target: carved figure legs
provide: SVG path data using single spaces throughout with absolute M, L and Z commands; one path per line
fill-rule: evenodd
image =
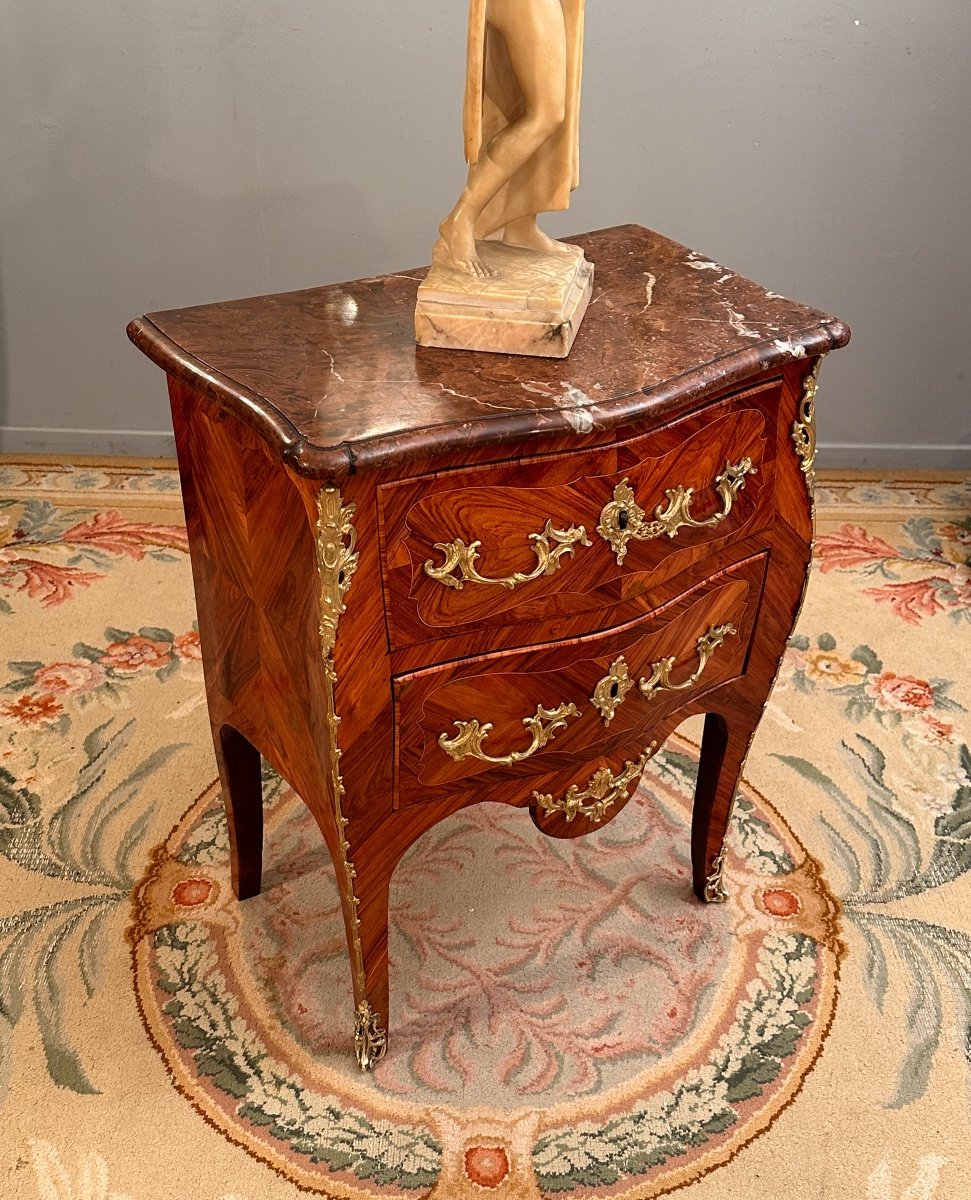
M 532 0 L 528 5 L 519 0 L 488 0 L 487 20 L 503 37 L 510 65 L 523 98 L 524 110 L 518 118 L 499 130 L 470 165 L 467 184 L 454 208 L 438 227 L 454 266 L 477 278 L 493 273 L 475 251 L 476 226 L 485 207 L 563 123 L 565 112 L 566 74 L 566 38 L 562 7 L 559 0 Z M 546 237 L 535 227 L 535 213 L 523 228 L 512 230 L 512 244 L 551 248 L 537 242 Z
M 541 230 L 538 226 L 535 215 L 530 215 L 508 223 L 502 229 L 502 239 L 507 245 L 536 250 L 543 254 L 558 253 L 572 256 L 577 259 L 583 254 L 580 247 L 558 241 Z

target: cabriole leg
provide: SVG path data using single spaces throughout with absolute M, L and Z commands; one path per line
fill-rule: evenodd
M 389 893 L 392 868 L 380 860 L 372 862 L 360 854 L 346 877 L 352 890 L 344 899 L 345 922 L 354 983 L 355 1019 L 355 1054 L 361 1070 L 370 1071 L 386 1053 L 389 1012 L 389 975 L 388 942 Z
M 722 872 L 725 837 L 736 792 L 750 742 L 754 734 L 758 719 L 727 718 L 718 713 L 706 714 L 692 820 L 692 856 L 694 892 L 700 900 L 709 903 L 722 903 L 727 899 Z
M 263 822 L 261 760 L 259 752 L 244 735 L 231 726 L 223 725 L 214 739 L 214 743 L 229 831 L 231 877 L 234 893 L 241 901 L 256 895 L 261 891 L 263 837 Z

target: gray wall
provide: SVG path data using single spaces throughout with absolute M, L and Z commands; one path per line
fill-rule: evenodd
M 154 454 L 170 449 L 163 379 L 123 337 L 127 320 L 143 311 L 319 284 L 427 262 L 436 224 L 463 182 L 460 117 L 466 0 L 343 3 L 302 0 L 78 0 L 1 0 L 0 21 L 0 415 L 5 450 Z M 570 212 L 546 218 L 546 228 L 560 234 L 629 221 L 650 225 L 781 292 L 826 309 L 851 323 L 856 340 L 826 366 L 820 409 L 824 465 L 971 466 L 968 354 L 971 329 L 971 138 L 969 134 L 971 7 L 966 0 L 691 0 L 589 0 L 587 17 L 581 183 Z

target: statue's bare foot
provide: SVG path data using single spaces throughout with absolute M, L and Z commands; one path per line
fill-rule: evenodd
M 503 235 L 505 244 L 538 251 L 545 254 L 560 254 L 578 257 L 582 252 L 579 247 L 558 241 L 549 236 L 538 227 L 534 217 L 507 223 Z
M 488 278 L 496 273 L 478 256 L 474 232 L 475 217 L 461 201 L 440 224 L 439 231 L 452 263 L 458 269 L 476 278 Z

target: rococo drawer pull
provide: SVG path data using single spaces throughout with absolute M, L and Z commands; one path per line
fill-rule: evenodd
M 584 816 L 594 823 L 599 823 L 604 817 L 608 809 L 621 800 L 626 799 L 631 784 L 637 782 L 646 764 L 657 750 L 657 742 L 653 742 L 636 761 L 627 761 L 619 774 L 615 775 L 606 767 L 598 768 L 583 791 L 576 785 L 571 785 L 563 798 L 557 798 L 534 790 L 533 795 L 539 808 L 547 812 L 558 812 L 563 813 L 567 822 L 571 822 L 578 816 Z
M 708 519 L 696 520 L 691 513 L 695 489 L 679 485 L 666 491 L 668 506 L 658 505 L 654 512 L 654 521 L 645 521 L 645 512 L 637 503 L 627 478 L 614 489 L 613 500 L 602 509 L 598 531 L 614 550 L 619 566 L 623 563 L 630 539 L 648 541 L 665 535 L 673 539 L 682 527 L 707 528 L 716 526 L 728 516 L 739 492 L 744 488 L 747 475 L 757 474 L 757 470 L 750 458 L 744 457 L 736 464 L 727 461 L 723 472 L 716 477 L 713 486 L 722 501 L 722 508 Z
M 561 565 L 563 555 L 572 555 L 576 544 L 591 546 L 584 526 L 571 526 L 565 530 L 554 529 L 551 519 L 547 520 L 542 533 L 528 535 L 538 561 L 536 568 L 530 573 L 517 572 L 506 577 L 492 578 L 481 575 L 476 568 L 481 541 L 477 540 L 467 544 L 458 538 L 449 543 L 436 543 L 434 548 L 444 555 L 444 562 L 437 567 L 431 559 L 425 562 L 424 571 L 430 577 L 449 587 L 461 590 L 466 582 L 501 586 L 509 589 L 554 573 Z
M 459 762 L 470 756 L 483 761 L 499 765 L 511 765 L 529 758 L 553 739 L 557 731 L 566 727 L 568 717 L 578 717 L 580 713 L 576 706 L 571 703 L 561 705 L 553 711 L 538 705 L 535 715 L 523 719 L 523 724 L 531 734 L 531 744 L 526 751 L 514 751 L 506 755 L 494 757 L 483 751 L 482 746 L 493 727 L 492 723 L 481 724 L 477 719 L 452 722 L 460 732 L 452 739 L 444 732 L 439 737 L 439 744 L 452 759 Z
M 661 659 L 652 664 L 652 673 L 650 678 L 641 678 L 638 683 L 639 690 L 650 701 L 659 691 L 675 691 L 689 689 L 699 681 L 716 649 L 722 645 L 728 636 L 737 636 L 738 631 L 732 623 L 711 627 L 697 640 L 698 666 L 691 676 L 679 684 L 671 683 L 670 675 L 678 660 L 672 656 Z

